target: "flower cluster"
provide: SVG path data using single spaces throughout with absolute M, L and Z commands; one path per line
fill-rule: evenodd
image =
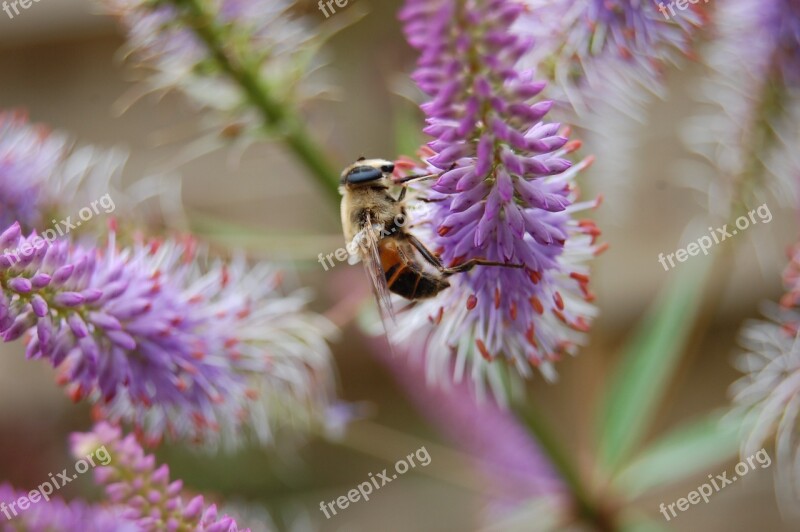
M 789 251 L 790 262 L 784 273 L 784 282 L 787 290 L 778 307 L 770 306 L 766 312 L 771 321 L 752 321 L 745 325 L 740 336 L 740 342 L 745 351 L 736 361 L 736 367 L 745 375 L 730 387 L 736 410 L 744 415 L 746 435 L 742 444 L 742 457 L 751 454 L 762 447 L 766 441 L 775 436 L 776 458 L 778 462 L 777 472 L 779 484 L 786 489 L 776 491 L 792 507 L 800 497 L 800 467 L 800 381 L 800 343 L 797 338 L 800 331 L 800 244 Z
M 66 135 L 52 132 L 47 127 L 30 123 L 24 113 L 0 111 L 0 227 L 4 228 L 17 220 L 26 230 L 50 224 L 50 217 L 89 205 L 90 201 L 112 191 L 120 176 L 125 159 L 124 155 L 114 150 L 101 150 L 91 147 L 74 148 Z
M 429 171 L 443 174 L 428 192 L 428 210 L 413 222 L 428 230 L 422 234 L 446 264 L 453 265 L 477 258 L 525 267 L 479 266 L 450 278 L 451 287 L 435 299 L 424 302 L 404 314 L 400 332 L 411 338 L 424 338 L 428 345 L 428 378 L 437 379 L 454 369 L 459 380 L 469 364 L 478 384 L 487 379 L 499 398 L 504 396 L 499 359 L 508 362 L 524 375 L 531 375 L 530 366 L 538 366 L 547 378 L 555 376 L 551 363 L 564 353 L 574 353 L 594 314 L 586 261 L 605 248 L 594 242 L 599 233 L 592 221 L 572 219 L 574 213 L 597 205 L 596 201 L 576 203 L 575 175 L 592 161 L 588 159 L 574 165 L 565 157 L 580 146 L 578 141 L 569 142 L 560 125 L 542 121 L 552 102 L 534 100 L 546 85 L 535 80 L 532 72 L 518 69 L 518 62 L 532 47 L 531 41 L 508 32 L 524 11 L 520 3 L 506 0 L 431 1 L 409 0 L 401 15 L 410 43 L 422 52 L 414 78 L 431 100 L 422 106 L 429 119 L 425 132 L 433 137 L 425 153 Z
M 706 179 L 694 179 L 692 184 L 708 195 L 712 210 L 724 216 L 729 216 L 731 208 L 746 206 L 750 201 L 763 201 L 761 193 L 768 190 L 781 201 L 789 199 L 799 205 L 797 178 L 800 166 L 795 153 L 800 137 L 796 125 L 800 117 L 800 5 L 797 0 L 731 0 L 718 6 L 715 19 L 718 35 L 702 58 L 710 71 L 699 88 L 693 91 L 702 107 L 685 129 L 686 145 L 712 163 Z M 747 197 L 754 192 L 757 198 Z
M 111 464 L 94 468 L 94 475 L 97 482 L 104 486 L 109 501 L 117 511 L 122 522 L 134 524 L 136 530 L 154 531 L 159 530 L 221 532 L 236 532 L 240 530 L 234 519 L 228 516 L 219 516 L 216 505 L 207 506 L 202 495 L 188 499 L 183 492 L 183 483 L 179 480 L 171 481 L 168 465 L 156 466 L 155 456 L 146 454 L 133 435 L 128 435 L 123 438 L 120 430 L 106 423 L 98 423 L 90 433 L 71 435 L 72 452 L 76 457 L 84 456 L 102 446 L 106 447 L 113 458 Z
M 0 330 L 6 343 L 28 334 L 27 358 L 46 359 L 59 370 L 59 378 L 75 400 L 87 398 L 98 404 L 108 419 L 129 421 L 152 442 L 164 437 L 195 439 L 214 445 L 225 435 L 224 443 L 233 443 L 248 426 L 261 442 L 271 439 L 270 427 L 277 415 L 293 420 L 298 415 L 316 418 L 326 409 L 332 386 L 328 351 L 323 335 L 330 329 L 325 319 L 304 310 L 304 294 L 281 295 L 279 276 L 267 266 L 248 268 L 244 260 L 211 262 L 204 268 L 193 241 L 142 243 L 127 249 L 117 249 L 113 233 L 105 249 L 61 240 L 50 244 L 35 235 L 23 236 L 17 223 L 0 234 L 0 248 L 17 250 L 0 256 Z
M 122 532 L 136 532 L 141 530 L 132 523 L 121 520 L 122 509 L 89 504 L 79 500 L 67 503 L 59 497 L 53 497 L 46 501 L 40 499 L 25 510 L 12 509 L 5 504 L 27 496 L 28 492 L 16 490 L 7 484 L 0 484 L 0 500 L 3 504 L 4 511 L 0 516 L 0 531 L 5 532 L 53 532 L 57 531 L 78 532 L 105 532 L 111 530 Z
M 323 90 L 319 84 L 307 79 L 314 66 L 312 61 L 325 37 L 322 33 L 309 31 L 302 19 L 291 15 L 292 2 L 285 0 L 260 1 L 244 0 L 98 0 L 105 12 L 117 18 L 127 34 L 126 56 L 130 56 L 144 74 L 142 88 L 132 96 L 138 98 L 143 91 L 161 93 L 174 90 L 185 94 L 192 104 L 202 109 L 216 111 L 209 126 L 215 136 L 225 139 L 246 138 L 242 133 L 261 129 L 264 124 L 278 125 L 285 106 L 297 106 Z M 254 113 L 252 104 L 273 116 L 262 117 Z M 251 98 L 269 95 L 270 102 L 253 102 Z
M 659 11 L 659 3 L 651 0 L 522 0 L 526 8 L 513 29 L 523 35 L 533 37 L 537 45 L 526 54 L 524 64 L 541 69 L 554 81 L 573 105 L 597 102 L 623 92 L 626 98 L 636 98 L 630 87 L 640 86 L 652 92 L 661 93 L 661 71 L 665 65 L 691 53 L 693 36 L 706 20 L 700 7 L 696 3 L 688 10 L 678 12 L 677 16 L 670 17 Z M 616 98 L 620 104 L 624 104 L 623 98 Z

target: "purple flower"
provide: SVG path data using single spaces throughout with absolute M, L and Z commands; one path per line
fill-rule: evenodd
M 310 30 L 302 18 L 291 14 L 292 2 L 288 0 L 216 0 L 212 2 L 195 2 L 204 12 L 201 16 L 188 7 L 188 2 L 153 2 L 146 0 L 99 0 L 106 13 L 117 18 L 127 35 L 126 54 L 143 73 L 143 84 L 126 102 L 149 92 L 177 91 L 183 93 L 195 106 L 217 112 L 211 115 L 210 136 L 204 149 L 212 149 L 224 141 L 241 138 L 248 143 L 250 138 L 242 133 L 256 133 L 264 125 L 264 118 L 251 108 L 248 91 L 254 84 L 282 106 L 297 105 L 317 95 L 322 89 L 309 79 L 309 74 L 317 65 L 312 59 L 325 38 L 324 32 Z M 209 52 L 209 42 L 190 28 L 194 23 L 218 39 L 219 54 L 230 64 L 247 69 L 254 78 L 244 83 L 251 87 L 241 86 L 241 80 L 231 79 L 225 66 L 219 65 L 219 57 Z M 278 116 L 271 116 L 268 121 L 276 121 Z
M 424 384 L 424 367 L 417 361 L 406 362 L 392 356 L 380 356 L 381 360 L 412 402 L 431 424 L 443 433 L 451 443 L 470 457 L 481 476 L 479 483 L 480 492 L 487 503 L 483 518 L 487 524 L 492 523 L 499 528 L 504 522 L 509 530 L 514 528 L 508 524 L 518 512 L 527 508 L 530 518 L 538 522 L 568 520 L 571 502 L 566 486 L 544 454 L 537 443 L 508 410 L 503 409 L 492 403 L 477 404 L 470 390 L 470 383 L 458 383 L 443 389 L 432 389 Z M 536 503 L 547 501 L 543 506 L 535 509 Z
M 104 150 L 89 146 L 74 147 L 66 135 L 50 131 L 48 127 L 29 123 L 24 113 L 0 111 L 0 227 L 4 228 L 17 221 L 26 229 L 50 230 L 59 235 L 64 228 L 60 224 L 60 218 L 70 215 L 76 222 L 78 210 L 98 203 L 98 199 L 106 195 L 111 198 L 112 192 L 118 203 L 124 203 L 124 197 L 115 187 L 126 159 L 124 154 L 116 150 Z M 59 218 L 51 220 L 54 215 Z
M 43 197 L 45 186 L 50 175 L 56 172 L 64 155 L 65 147 L 64 139 L 49 133 L 44 127 L 30 126 L 22 113 L 0 112 L 0 226 L 6 227 L 16 220 L 30 228 L 38 225 L 42 221 Z
M 694 178 L 692 184 L 708 195 L 712 210 L 722 216 L 730 216 L 732 207 L 756 201 L 763 202 L 762 191 L 770 191 L 780 202 L 794 201 L 794 206 L 800 205 L 800 188 L 798 182 L 800 167 L 796 154 L 796 147 L 800 142 L 800 132 L 797 127 L 800 115 L 800 0 L 730 0 L 719 5 L 715 14 L 716 37 L 704 53 L 703 60 L 709 69 L 700 86 L 691 91 L 701 105 L 684 130 L 686 145 L 711 163 L 704 179 Z M 747 197 L 751 190 L 756 192 L 755 197 Z
M 190 530 L 208 532 L 233 532 L 249 530 L 238 528 L 234 519 L 228 516 L 219 516 L 215 505 L 207 505 L 202 496 L 185 497 L 181 480 L 171 481 L 167 464 L 157 467 L 154 455 L 147 455 L 132 434 L 122 438 L 120 430 L 106 423 L 98 423 L 92 432 L 83 434 L 76 433 L 71 436 L 72 451 L 76 458 L 83 457 L 104 445 L 111 457 L 111 463 L 94 468 L 95 481 L 104 486 L 109 500 L 119 512 L 122 522 L 134 523 L 138 530 L 154 531 L 161 530 Z
M 7 504 L 22 497 L 30 499 L 28 491 L 19 491 L 6 484 L 0 484 L 0 501 L 4 506 L 0 507 L 0 532 L 15 532 L 21 530 L 28 532 L 48 532 L 57 530 L 68 532 L 106 532 L 110 530 L 121 532 L 135 532 L 139 529 L 132 523 L 126 523 L 121 520 L 122 509 L 89 504 L 80 500 L 72 501 L 68 503 L 59 497 L 51 497 L 47 501 L 38 496 L 36 502 L 31 502 L 26 510 L 21 510 L 17 504 L 13 509 Z
M 626 98 L 636 97 L 627 88 L 640 86 L 652 92 L 661 93 L 661 72 L 665 64 L 692 53 L 692 41 L 697 31 L 704 23 L 705 18 L 701 5 L 694 4 L 687 10 L 670 11 L 668 2 L 653 0 L 522 0 L 526 8 L 514 27 L 514 31 L 534 38 L 537 45 L 531 49 L 524 59 L 524 64 L 541 70 L 557 82 L 557 86 L 573 104 L 596 103 L 613 96 L 621 90 L 626 93 Z M 619 104 L 625 104 L 623 98 L 617 98 Z
M 192 241 L 155 243 L 117 250 L 113 233 L 106 248 L 71 244 L 63 239 L 50 244 L 35 235 L 22 237 L 17 223 L 0 235 L 0 247 L 17 250 L 0 257 L 0 332 L 6 342 L 30 333 L 27 358 L 44 358 L 60 369 L 60 382 L 67 385 L 73 400 L 87 398 L 98 404 L 109 419 L 131 422 L 152 442 L 164 437 L 187 438 L 214 444 L 225 434 L 225 443 L 233 443 L 242 433 L 242 427 L 250 427 L 259 441 L 269 441 L 274 413 L 296 412 L 314 420 L 326 409 L 332 388 L 328 352 L 323 336 L 330 328 L 323 319 L 304 310 L 305 297 L 302 293 L 284 297 L 279 292 L 280 278 L 267 265 L 249 269 L 243 260 L 203 265 Z
M 399 333 L 409 338 L 423 338 L 428 347 L 428 377 L 435 380 L 452 371 L 451 361 L 454 356 L 456 379 L 461 379 L 467 368 L 482 386 L 486 378 L 497 395 L 503 396 L 500 359 L 527 377 L 535 365 L 549 378 L 555 376 L 551 363 L 564 353 L 574 353 L 594 314 L 585 261 L 604 249 L 594 243 L 598 232 L 593 222 L 573 220 L 572 213 L 596 206 L 598 202 L 574 203 L 578 194 L 573 181 L 577 172 L 590 164 L 591 158 L 574 165 L 564 157 L 579 147 L 559 125 L 542 121 L 551 103 L 534 99 L 545 86 L 534 79 L 532 72 L 518 69 L 517 63 L 531 48 L 532 42 L 508 31 L 524 10 L 519 3 L 507 0 L 422 2 L 409 0 L 401 15 L 410 42 L 422 52 L 414 78 L 432 99 L 422 106 L 428 117 L 427 133 L 436 139 L 428 144 L 427 161 L 431 171 L 443 174 L 428 192 L 428 209 L 415 210 L 414 225 L 428 229 L 426 239 L 446 264 L 453 265 L 474 258 L 523 265 L 525 269 L 483 266 L 450 278 L 451 287 L 436 298 L 420 304 L 405 314 Z

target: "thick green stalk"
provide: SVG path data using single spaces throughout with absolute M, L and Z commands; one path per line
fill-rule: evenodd
M 259 110 L 264 121 L 264 127 L 272 131 L 277 131 L 294 154 L 306 167 L 323 188 L 328 196 L 338 204 L 340 197 L 338 191 L 338 176 L 323 150 L 311 137 L 298 115 L 285 104 L 275 99 L 261 78 L 255 61 L 229 53 L 232 47 L 226 45 L 223 29 L 216 22 L 212 14 L 206 12 L 200 0 L 167 0 L 180 8 L 187 25 L 208 48 L 215 62 L 235 83 L 239 85 L 253 106 Z

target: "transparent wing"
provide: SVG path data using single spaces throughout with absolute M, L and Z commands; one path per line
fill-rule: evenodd
M 387 316 L 393 325 L 396 323 L 395 317 L 391 301 L 391 297 L 382 266 L 376 233 L 373 227 L 370 215 L 367 213 L 365 236 L 364 242 L 365 242 L 367 254 L 364 261 L 365 268 L 372 282 L 376 299 L 378 304 L 382 321 L 388 337 L 390 329 L 387 325 Z

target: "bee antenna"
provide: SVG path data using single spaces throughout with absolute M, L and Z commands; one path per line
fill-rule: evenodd
M 366 160 L 366 157 L 364 156 L 362 156 L 357 159 L 357 162 L 360 162 Z

